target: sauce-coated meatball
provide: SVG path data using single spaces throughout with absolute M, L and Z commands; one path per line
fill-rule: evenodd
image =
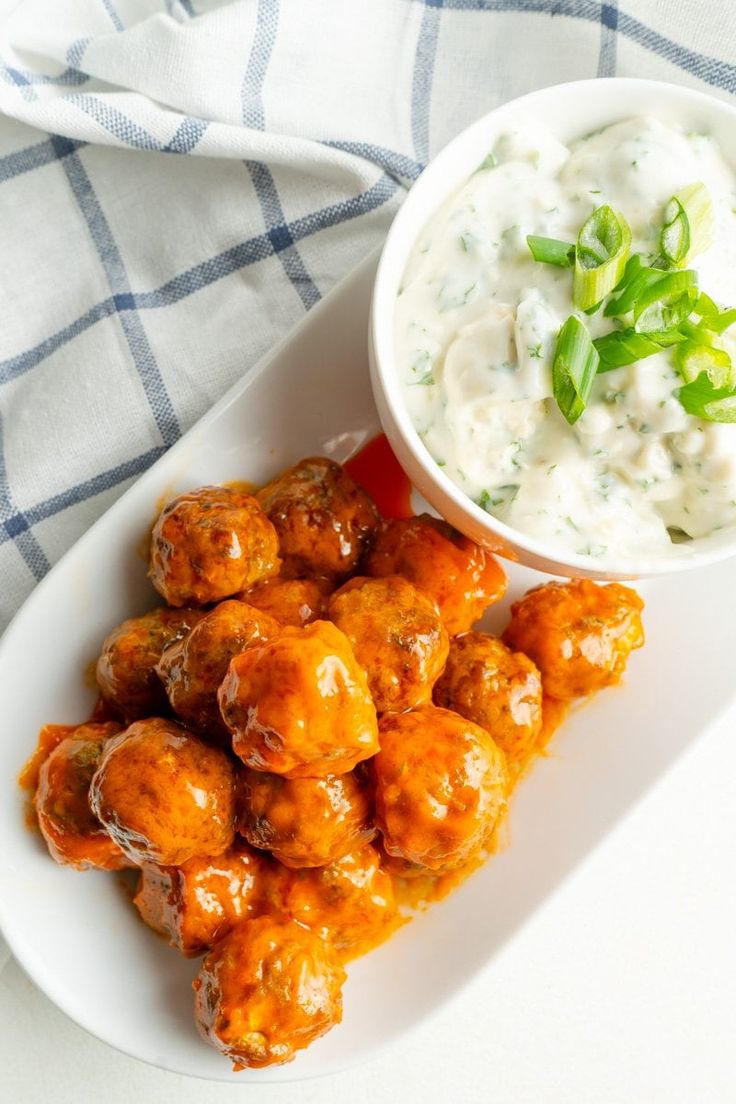
M 487 607 L 500 599 L 506 591 L 507 581 L 504 572 L 493 556 L 443 521 L 425 514 L 413 518 L 395 519 L 384 522 L 365 561 L 365 574 L 376 577 L 399 574 L 437 600 L 442 618 L 451 636 L 468 630 L 481 616 Z
M 371 693 L 378 712 L 401 711 L 429 701 L 434 683 L 444 667 L 449 647 L 448 635 L 435 600 L 399 575 L 382 578 L 353 578 L 331 597 L 328 616 L 350 640 L 357 660 L 366 672 Z
M 284 865 L 292 868 L 321 866 L 330 863 L 376 835 L 372 819 L 372 800 L 366 784 L 353 772 L 321 778 L 302 778 L 288 779 L 283 776 L 247 770 L 240 776 L 238 784 L 239 830 L 254 847 L 271 851 Z
M 437 871 L 449 870 L 466 862 L 481 848 L 505 809 L 508 783 L 505 757 L 486 730 L 450 711 L 432 706 L 423 706 L 412 712 L 384 715 L 380 723 L 380 751 L 373 762 L 376 784 L 376 821 L 383 834 L 384 846 L 388 853 Z
M 166 695 L 156 674 L 155 668 L 165 646 L 185 635 L 201 617 L 201 611 L 186 609 L 179 610 L 159 608 L 139 617 L 126 620 L 109 634 L 103 643 L 101 654 L 96 665 L 96 678 L 102 697 L 129 722 L 147 716 L 155 715 L 167 709 Z
M 83 724 L 59 743 L 41 765 L 34 801 L 39 826 L 52 856 L 57 862 L 81 869 L 92 867 L 116 871 L 131 864 L 91 811 L 88 800 L 90 784 L 106 742 L 119 731 L 119 725 L 113 723 Z
M 210 486 L 182 494 L 165 507 L 154 524 L 151 540 L 149 575 L 153 584 L 170 606 L 201 605 L 219 601 L 245 589 L 260 579 L 278 572 L 278 540 L 275 529 L 252 495 L 227 487 Z
M 270 615 L 282 625 L 290 625 L 300 627 L 326 617 L 327 601 L 332 586 L 326 579 L 286 579 L 277 577 L 263 581 L 238 596 L 244 601 Z
M 342 988 L 346 975 L 334 949 L 316 935 L 294 921 L 264 917 L 240 923 L 208 953 L 193 984 L 195 991 L 195 1019 L 202 1038 L 235 1062 L 235 1068 L 260 1067 L 288 1062 L 294 1058 L 296 1051 L 304 1048 L 340 1022 L 342 1015 Z
M 178 867 L 145 865 L 142 869 L 134 902 L 142 918 L 149 926 L 167 936 L 172 945 L 189 957 L 205 952 L 242 920 L 251 919 L 265 911 L 272 865 L 241 841 L 217 857 L 194 857 Z
M 624 670 L 630 651 L 644 645 L 644 635 L 640 615 L 643 605 L 641 598 L 630 588 L 616 584 L 600 586 L 587 579 L 563 583 L 551 582 L 533 590 L 511 606 L 511 622 L 502 636 L 506 644 L 527 654 L 541 671 L 545 693 L 555 698 L 566 700 L 589 694 L 619 681 Z
M 252 769 L 282 774 L 290 778 L 345 773 L 378 749 L 377 721 L 365 674 L 356 661 L 347 637 L 329 622 L 317 621 L 303 628 L 287 627 L 269 641 L 254 645 L 233 659 L 218 694 L 221 713 L 232 734 L 233 751 Z
M 210 738 L 229 743 L 229 734 L 221 717 L 217 700 L 217 691 L 226 673 L 231 659 L 255 642 L 268 638 L 280 630 L 278 623 L 268 615 L 243 602 L 228 600 L 221 603 L 203 617 L 185 637 L 165 648 L 157 667 L 157 672 L 165 687 L 171 707 L 186 724 L 200 730 Z
M 299 577 L 306 575 L 344 577 L 355 571 L 378 523 L 378 513 L 371 499 L 352 479 L 340 465 L 331 460 L 317 457 L 303 460 L 265 486 L 258 494 L 259 501 L 278 532 L 285 576 Z
M 91 784 L 90 801 L 92 810 L 132 862 L 177 866 L 198 855 L 219 855 L 229 847 L 234 837 L 234 768 L 225 753 L 190 734 L 173 722 L 158 717 L 135 723 L 107 744 Z
M 487 730 L 509 759 L 522 759 L 534 746 L 542 728 L 542 685 L 540 673 L 532 661 L 525 654 L 510 651 L 501 640 L 483 633 L 470 632 L 454 638 L 451 644 L 447 664 L 434 689 L 434 700 L 436 704 L 456 712 Z
M 398 918 L 391 877 L 380 867 L 380 855 L 376 848 L 369 844 L 342 857 L 329 865 L 315 869 L 288 872 L 281 878 L 282 910 L 311 928 L 340 951 L 355 954 L 360 953 L 381 940 Z

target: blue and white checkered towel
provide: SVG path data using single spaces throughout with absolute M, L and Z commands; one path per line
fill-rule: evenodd
M 0 311 L 0 627 L 35 583 L 116 496 L 380 240 L 407 189 L 429 156 L 471 120 L 507 99 L 545 84 L 597 75 L 642 75 L 696 85 L 726 98 L 736 93 L 736 39 L 731 0 L 296 0 L 0 0 Z

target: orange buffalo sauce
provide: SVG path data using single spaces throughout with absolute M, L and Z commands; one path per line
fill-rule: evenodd
M 223 482 L 222 486 L 242 494 L 255 495 L 260 488 L 258 484 L 254 482 L 245 480 L 232 480 Z M 165 501 L 163 505 L 167 505 Z
M 18 776 L 18 783 L 21 788 L 33 792 L 37 788 L 40 770 L 44 761 L 59 744 L 81 726 L 90 723 L 101 723 L 119 720 L 118 714 L 99 696 L 88 718 L 72 725 L 47 724 L 42 727 L 39 733 L 36 748 L 21 770 Z
M 118 721 L 118 716 L 99 696 L 88 719 L 72 725 L 47 724 L 42 727 L 39 733 L 35 750 L 20 771 L 17 781 L 21 789 L 27 791 L 28 797 L 25 809 L 25 821 L 27 826 L 35 831 L 38 827 L 36 815 L 33 803 L 33 797 L 38 786 L 40 770 L 44 762 L 60 743 L 74 732 L 82 725 L 88 723 L 103 723 L 109 721 Z M 85 674 L 85 682 L 88 676 L 87 670 Z
M 36 749 L 23 767 L 18 777 L 19 786 L 33 794 L 38 786 L 39 775 L 42 764 L 51 753 L 63 740 L 77 729 L 78 725 L 47 724 L 43 726 L 39 733 Z
M 509 763 L 510 783 L 509 793 L 512 793 L 538 757 L 546 757 L 549 744 L 557 730 L 567 717 L 571 703 L 560 701 L 544 694 L 542 702 L 542 725 L 541 730 L 535 741 L 522 757 Z
M 557 730 L 565 720 L 570 710 L 570 702 L 563 701 L 555 699 L 545 694 L 542 703 L 542 729 L 535 748 L 533 749 L 530 759 L 538 755 L 545 755 L 549 743 Z
M 120 716 L 113 707 L 98 695 L 91 713 L 87 720 L 80 723 L 102 723 L 114 721 L 120 722 Z
M 507 812 L 496 825 L 481 850 L 460 867 L 443 874 L 422 873 L 408 877 L 401 874 L 399 864 L 392 870 L 392 859 L 387 859 L 388 871 L 392 879 L 396 901 L 402 914 L 402 922 L 407 922 L 413 913 L 426 910 L 432 904 L 445 898 L 491 858 L 506 846 L 506 823 Z M 538 757 L 546 755 L 546 750 L 554 734 L 565 719 L 569 711 L 569 704 L 544 695 L 542 728 L 537 740 L 524 757 L 511 763 L 509 767 L 509 799 L 513 794 L 516 787 Z M 376 946 L 391 934 L 398 924 L 371 945 Z M 353 957 L 364 952 L 360 949 Z
M 402 903 L 397 887 L 397 880 L 392 878 L 396 903 L 399 908 L 393 915 L 348 948 L 338 950 L 338 954 L 344 963 L 348 963 L 368 953 L 384 943 L 399 929 L 411 920 L 411 916 L 403 914 L 400 910 Z
M 422 873 L 406 877 L 393 869 L 390 873 L 394 888 L 394 893 L 402 923 L 406 923 L 418 912 L 425 911 L 433 904 L 445 898 L 486 862 L 496 849 L 491 842 L 463 865 L 451 871 L 442 874 Z
M 406 474 L 401 467 L 384 433 L 373 438 L 345 463 L 344 467 L 350 475 L 372 498 L 384 518 L 407 518 L 413 516 L 411 501 L 411 484 Z
M 57 746 L 79 726 L 72 725 L 48 724 L 41 728 L 35 750 L 23 767 L 18 776 L 18 785 L 27 792 L 24 808 L 24 821 L 29 830 L 40 832 L 33 800 L 38 785 L 39 775 L 42 765 L 46 759 Z

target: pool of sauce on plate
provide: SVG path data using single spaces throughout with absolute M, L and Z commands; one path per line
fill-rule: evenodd
M 373 499 L 384 518 L 404 518 L 413 516 L 414 512 L 411 503 L 412 487 L 408 477 L 401 467 L 391 447 L 385 434 L 381 433 L 370 440 L 353 456 L 344 465 L 347 472 Z
M 47 724 L 42 727 L 39 733 L 36 748 L 23 767 L 18 776 L 18 783 L 22 790 L 26 791 L 26 799 L 24 805 L 24 820 L 26 827 L 35 832 L 40 832 L 33 802 L 34 795 L 38 785 L 40 769 L 45 760 L 58 745 L 79 726 L 73 725 Z
M 38 785 L 40 769 L 43 763 L 61 742 L 83 724 L 119 721 L 119 717 L 99 695 L 90 714 L 86 719 L 75 724 L 45 724 L 39 731 L 36 747 L 20 771 L 17 780 L 19 787 L 26 792 L 26 801 L 24 809 L 24 820 L 27 827 L 35 832 L 39 831 L 33 800 Z M 94 664 L 85 667 L 85 685 L 96 686 L 95 682 L 88 677 L 90 669 L 94 672 Z

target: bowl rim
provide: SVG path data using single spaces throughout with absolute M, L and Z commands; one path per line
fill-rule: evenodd
M 443 171 L 476 134 L 479 139 L 479 152 L 483 150 L 482 135 L 501 116 L 532 110 L 538 102 L 570 99 L 593 94 L 597 99 L 618 93 L 654 93 L 697 108 L 736 123 L 736 106 L 697 89 L 664 81 L 633 77 L 607 77 L 571 81 L 539 88 L 496 106 L 455 135 L 426 165 L 394 218 L 381 251 L 372 294 L 368 339 L 373 391 L 382 424 L 392 444 L 406 450 L 422 472 L 426 486 L 435 486 L 443 497 L 451 501 L 456 515 L 466 514 L 473 521 L 475 531 L 484 530 L 491 548 L 510 547 L 513 558 L 526 565 L 562 574 L 602 579 L 631 579 L 669 574 L 715 563 L 736 555 L 736 527 L 729 541 L 721 535 L 718 543 L 710 547 L 699 547 L 712 539 L 712 534 L 682 546 L 687 552 L 680 556 L 612 557 L 598 561 L 563 549 L 518 530 L 482 510 L 434 461 L 411 421 L 403 396 L 395 360 L 393 323 L 395 287 L 405 269 L 416 235 L 407 242 L 401 240 L 418 204 L 433 196 L 430 213 L 425 215 L 424 224 L 460 184 L 442 185 Z M 632 113 L 624 110 L 621 120 Z

